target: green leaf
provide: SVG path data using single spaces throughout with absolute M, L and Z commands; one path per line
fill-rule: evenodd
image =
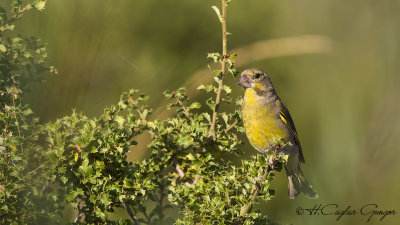
M 222 74 L 222 70 L 212 70 L 213 74 L 216 76 L 218 76 Z M 217 80 L 217 82 L 218 82 L 218 81 Z
M 169 91 L 164 91 L 163 94 L 167 99 L 171 99 L 173 96 L 171 92 Z
M 6 24 L 2 26 L 0 26 L 0 31 L 10 30 L 14 30 L 15 26 L 14 24 L 8 25 L 10 24 Z
M 243 102 L 243 98 L 238 98 L 235 102 L 235 104 L 240 106 L 240 104 L 241 106 Z
M 113 202 L 111 200 L 110 202 L 109 196 L 108 194 L 105 194 L 101 195 L 100 201 L 107 207 L 108 206 Z
M 40 11 L 41 11 L 45 8 L 46 0 L 38 0 L 40 1 L 36 1 L 33 6 L 34 8 Z
M 207 58 L 211 58 L 215 61 L 213 62 L 218 62 L 222 60 L 222 58 L 220 54 L 221 53 L 208 53 Z
M 5 45 L 1 44 L 0 45 L 0 51 L 2 52 L 6 52 L 6 48 Z
M 205 113 L 201 114 L 205 117 L 203 118 L 206 118 L 208 122 L 211 122 L 211 116 L 207 113 Z
M 33 113 L 31 109 L 29 108 L 28 108 L 24 110 L 23 113 L 24 116 L 27 116 Z
M 188 134 L 179 134 L 176 141 L 177 144 L 181 145 L 186 148 L 195 143 L 194 142 L 194 141 L 192 137 Z
M 194 102 L 187 108 L 192 109 L 196 109 L 201 108 L 201 104 L 197 102 Z
M 223 85 L 223 90 L 229 95 L 230 94 L 232 90 L 229 86 L 225 85 Z
M 204 86 L 205 85 L 201 85 L 196 89 L 201 90 L 206 90 L 204 91 L 209 92 L 215 89 L 214 85 L 210 85 Z
M 210 99 L 206 100 L 206 104 L 208 105 L 210 109 L 214 110 L 216 106 L 216 104 L 213 98 L 208 98 Z
M 193 161 L 194 159 L 194 158 L 193 154 L 189 153 L 190 154 L 186 155 L 186 158 L 189 160 Z
M 221 112 L 221 117 L 222 117 L 226 125 L 228 125 L 228 116 L 224 111 L 222 114 Z
M 94 209 L 95 214 L 101 218 L 104 218 L 105 217 L 105 213 L 101 211 L 101 209 L 97 207 L 95 207 L 95 211 Z
M 214 10 L 218 17 L 220 21 L 223 21 L 223 18 L 218 7 L 214 6 L 210 7 Z
M 204 90 L 205 89 L 205 85 L 201 84 L 201 85 L 197 87 L 197 90 Z
M 228 69 L 229 72 L 235 77 L 240 73 L 235 69 L 233 67 L 232 69 Z
M 60 179 L 64 185 L 65 183 L 66 185 L 66 183 L 68 180 L 68 178 L 64 176 L 63 175 Z
M 205 90 L 207 91 L 205 92 L 210 92 L 214 90 L 215 90 L 215 86 L 213 85 L 207 85 Z
M 134 186 L 132 180 L 129 179 L 125 177 L 123 181 L 124 187 L 127 188 L 133 188 Z
M 245 133 L 245 129 L 244 126 L 237 125 L 236 128 L 237 131 L 241 133 Z
M 117 122 L 120 127 L 122 127 L 125 121 L 126 120 L 122 117 L 118 115 L 118 116 L 115 117 L 115 121 Z

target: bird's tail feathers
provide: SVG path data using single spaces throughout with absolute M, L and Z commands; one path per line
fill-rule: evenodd
M 296 165 L 289 165 L 285 166 L 286 171 L 288 179 L 288 194 L 290 199 L 294 199 L 295 198 L 301 193 L 302 193 L 309 198 L 314 199 L 318 198 L 318 195 L 311 185 L 307 180 L 302 171 L 299 164 L 297 162 Z

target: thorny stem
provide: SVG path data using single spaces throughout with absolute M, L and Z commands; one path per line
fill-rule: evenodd
M 16 113 L 15 96 L 12 96 L 13 107 L 15 120 L 16 120 L 16 124 L 18 135 L 18 137 L 22 139 L 20 130 L 18 118 Z M 23 150 L 23 146 L 22 141 L 20 145 L 22 152 Z
M 237 120 L 235 120 L 230 126 L 226 128 L 224 132 L 227 133 L 238 124 L 239 121 Z M 222 134 L 218 134 L 217 137 L 217 139 L 219 139 L 221 135 Z
M 78 207 L 78 214 L 74 220 L 74 223 L 77 223 L 79 220 L 80 222 L 80 220 L 84 213 L 83 210 L 85 206 L 84 204 L 82 207 Z
M 75 135 L 71 128 L 64 122 L 60 123 L 67 129 L 70 134 L 70 135 L 75 136 Z
M 176 159 L 174 157 L 174 160 L 175 168 L 178 173 L 179 177 L 183 178 L 184 177 L 184 173 L 182 169 L 180 167 Z
M 194 188 L 195 185 L 199 182 L 200 178 L 200 176 L 199 175 L 195 175 L 195 177 L 193 183 L 185 182 L 185 185 L 189 187 Z
M 147 213 L 146 210 L 146 208 L 142 207 L 140 209 L 143 214 L 144 215 L 146 219 L 148 224 L 152 223 L 151 222 L 151 219 Z
M 218 88 L 216 94 L 215 108 L 213 109 L 212 124 L 211 124 L 209 132 L 208 137 L 210 137 L 214 136 L 216 123 L 217 122 L 218 114 L 218 109 L 221 102 L 221 95 L 223 87 L 223 77 L 226 71 L 226 67 L 227 45 L 227 40 L 226 19 L 226 13 L 227 5 L 226 0 L 221 0 L 222 6 L 222 17 L 220 18 L 222 27 L 222 55 L 221 68 L 221 72 L 218 76 Z
M 189 110 L 183 103 L 182 101 L 178 99 L 178 103 L 181 105 L 184 112 L 184 113 L 189 120 L 193 122 L 193 118 L 191 116 L 190 118 Z
M 164 211 L 163 202 L 165 195 L 166 194 L 162 191 L 165 189 L 163 184 L 160 185 L 161 190 L 160 188 L 160 193 L 159 204 L 161 209 L 158 216 L 159 216 L 159 220 L 162 221 L 164 220 Z
M 7 22 L 12 23 L 13 23 L 17 20 L 19 15 L 23 15 L 21 14 L 24 13 L 24 12 L 29 10 L 33 8 L 28 6 L 30 6 L 29 4 L 23 8 L 18 10 L 15 14 L 15 11 L 14 14 L 12 18 Z
M 35 169 L 27 173 L 30 174 L 31 174 L 35 172 L 44 166 L 43 165 L 42 163 L 41 165 L 40 165 Z
M 147 120 L 146 119 L 142 113 L 137 107 L 136 110 L 139 116 L 145 125 L 147 124 Z
M 174 157 L 173 161 L 175 166 L 176 171 L 177 171 L 180 178 L 183 178 L 185 175 L 183 171 L 180 167 L 176 159 Z M 195 177 L 193 183 L 185 182 L 185 185 L 189 187 L 194 187 L 194 185 L 198 183 L 200 179 L 200 176 L 199 175 L 195 175 Z
M 231 206 L 230 195 L 229 194 L 229 190 L 227 189 L 226 188 L 225 192 L 228 205 L 229 206 Z
M 136 225 L 140 225 L 140 222 L 139 221 L 130 207 L 129 204 L 125 203 L 124 202 L 124 207 L 125 207 L 128 213 L 131 218 L 135 223 Z

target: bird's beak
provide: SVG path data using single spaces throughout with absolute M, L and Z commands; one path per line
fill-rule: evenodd
M 238 82 L 236 83 L 239 85 L 245 88 L 250 88 L 251 86 L 251 79 L 248 75 L 244 74 L 242 74 Z

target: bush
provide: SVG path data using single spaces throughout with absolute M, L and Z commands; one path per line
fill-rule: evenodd
M 272 156 L 257 155 L 250 160 L 244 160 L 238 165 L 220 155 L 240 155 L 238 134 L 244 132 L 238 111 L 225 113 L 219 109 L 221 104 L 240 103 L 240 99 L 230 99 L 231 88 L 223 83 L 224 79 L 230 72 L 234 77 L 237 73 L 234 67 L 236 55 L 227 55 L 226 22 L 226 10 L 229 3 L 223 0 L 221 8 L 213 7 L 221 22 L 223 34 L 223 52 L 209 54 L 209 58 L 220 65 L 221 69 L 213 70 L 216 84 L 201 85 L 198 89 L 210 97 L 203 103 L 189 101 L 184 88 L 163 93 L 170 102 L 168 107 L 176 110 L 176 115 L 165 120 L 148 120 L 151 110 L 145 105 L 148 97 L 133 90 L 124 93 L 117 104 L 107 108 L 99 118 L 90 118 L 80 113 L 74 112 L 69 116 L 47 123 L 40 123 L 28 105 L 21 102 L 27 82 L 43 80 L 47 73 L 57 74 L 55 68 L 47 64 L 46 49 L 37 38 L 24 38 L 13 35 L 16 20 L 22 17 L 24 12 L 32 9 L 43 10 L 45 1 L 36 0 L 28 3 L 17 0 L 11 2 L 11 10 L 0 9 L 0 75 L 0 125 L 1 129 L 0 144 L 0 224 L 60 224 L 65 206 L 73 206 L 77 215 L 72 223 L 98 224 L 269 224 L 268 218 L 252 207 L 258 199 L 269 200 L 275 194 L 269 185 L 276 171 L 281 169 L 285 157 L 275 158 L 274 165 L 268 166 L 267 162 Z M 127 153 L 135 150 L 135 137 L 145 132 L 151 133 L 152 141 L 149 146 L 150 156 L 144 160 L 136 162 L 127 162 Z M 115 209 L 123 207 L 129 212 L 130 219 L 113 220 L 110 215 Z M 177 207 L 180 213 L 178 218 L 166 215 L 166 209 Z

